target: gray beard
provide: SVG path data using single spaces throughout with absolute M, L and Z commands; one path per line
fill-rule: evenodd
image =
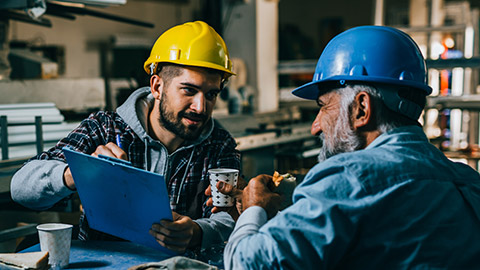
M 352 152 L 361 148 L 362 145 L 364 145 L 364 139 L 356 134 L 352 127 L 348 117 L 348 113 L 344 112 L 340 112 L 340 117 L 338 117 L 332 134 L 329 138 L 325 138 L 324 132 L 319 135 L 322 145 L 318 157 L 318 161 L 320 162 L 324 161 L 329 158 L 338 154 L 343 153 Z

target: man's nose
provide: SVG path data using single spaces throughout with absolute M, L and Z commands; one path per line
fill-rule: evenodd
M 200 92 L 198 92 L 193 98 L 192 104 L 191 104 L 190 108 L 195 112 L 201 114 L 205 112 L 206 106 L 206 100 L 204 94 Z
M 319 111 L 316 117 L 311 126 L 311 134 L 315 136 L 316 136 L 320 135 L 322 131 L 320 123 L 321 123 L 320 118 L 321 118 L 320 113 L 320 111 Z

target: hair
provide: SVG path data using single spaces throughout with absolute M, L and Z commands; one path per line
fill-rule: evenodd
M 375 123 L 378 130 L 383 133 L 398 127 L 410 125 L 419 125 L 418 121 L 409 118 L 400 113 L 393 111 L 386 106 L 382 99 L 382 92 L 373 86 L 365 84 L 354 84 L 343 87 L 334 89 L 341 95 L 341 106 L 346 109 L 348 108 L 348 112 L 351 114 L 353 107 L 353 102 L 357 94 L 362 91 L 368 93 L 373 100 L 374 118 Z M 389 88 L 397 92 L 399 96 L 413 102 L 418 105 L 423 109 L 426 103 L 426 95 L 417 89 L 405 87 L 382 86 L 382 89 Z
M 183 74 L 184 67 L 185 66 L 171 63 L 159 63 L 159 67 L 157 69 L 157 75 L 160 76 L 165 83 L 166 86 L 168 86 L 172 79 Z M 220 71 L 215 69 L 207 68 L 201 68 L 205 69 L 208 74 L 217 74 L 223 78 L 225 74 L 223 71 Z M 222 79 L 221 86 L 220 84 L 220 89 L 224 89 L 223 88 L 226 83 L 226 80 Z
M 183 70 L 180 65 L 170 64 L 161 64 L 163 65 L 159 65 L 157 73 L 158 76 L 161 77 L 165 84 L 165 86 L 168 86 L 173 78 L 180 76 L 183 72 Z

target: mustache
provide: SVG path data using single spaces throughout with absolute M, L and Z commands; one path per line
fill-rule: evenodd
M 209 117 L 205 114 L 199 114 L 192 112 L 188 112 L 183 111 L 179 112 L 179 117 L 187 117 L 195 119 L 199 119 L 203 121 L 206 121 L 208 118 Z

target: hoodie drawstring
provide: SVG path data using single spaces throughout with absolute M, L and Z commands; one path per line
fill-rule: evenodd
M 176 204 L 178 205 L 180 197 L 180 193 L 181 193 L 184 182 L 188 173 L 188 169 L 192 159 L 195 151 L 195 147 L 193 147 L 193 149 L 187 164 L 186 167 L 183 177 L 180 184 L 177 196 Z
M 144 141 L 145 143 L 144 160 L 144 162 L 145 170 L 149 171 L 149 170 L 148 166 L 149 168 L 148 161 L 149 163 L 148 154 L 148 142 L 146 137 Z

